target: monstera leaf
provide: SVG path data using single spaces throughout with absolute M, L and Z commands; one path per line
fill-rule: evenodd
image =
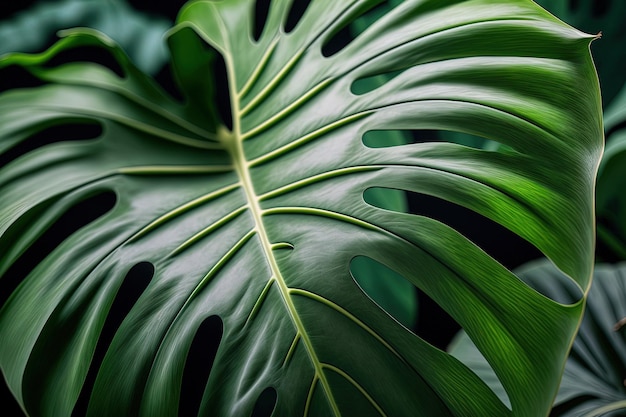
M 586 312 L 566 365 L 562 382 L 550 416 L 577 417 L 622 416 L 626 407 L 626 394 L 624 388 L 624 377 L 626 370 L 626 341 L 624 335 L 624 326 L 626 314 L 626 264 L 613 265 L 603 264 L 597 266 L 594 272 L 594 282 L 589 294 Z M 562 273 L 545 259 L 527 264 L 519 270 L 520 276 L 538 290 L 550 297 L 565 303 L 575 302 L 580 296 L 579 289 L 572 285 Z M 451 352 L 468 364 L 506 401 L 506 395 L 502 386 L 485 360 L 465 333 L 460 333 L 451 346 Z
M 190 2 L 181 12 L 168 40 L 184 103 L 171 100 L 134 66 L 111 40 L 91 30 L 70 31 L 48 52 L 38 55 L 10 55 L 0 61 L 4 70 L 22 68 L 35 79 L 0 94 L 0 150 L 5 164 L 0 169 L 0 272 L 4 291 L 11 291 L 0 311 L 0 366 L 16 398 L 30 415 L 79 415 L 83 405 L 89 415 L 210 415 L 341 416 L 352 415 L 545 416 L 553 400 L 567 352 L 579 324 L 593 264 L 593 183 L 602 145 L 599 91 L 588 47 L 593 37 L 568 27 L 529 1 L 406 1 L 378 19 L 340 49 L 328 47 L 343 28 L 365 15 L 378 1 L 311 1 L 303 15 L 295 19 L 288 1 L 272 1 L 262 22 L 253 18 L 259 3 L 248 0 Z M 566 306 L 540 295 L 460 233 L 433 218 L 388 210 L 368 199 L 368 191 L 382 188 L 422 193 L 468 208 L 505 226 L 542 250 L 581 291 L 577 302 Z M 509 397 L 510 408 L 464 364 L 412 334 L 366 296 L 349 273 L 352 261 L 367 258 L 402 275 L 447 311 L 469 334 L 493 368 Z M 446 143 L 395 144 L 367 133 L 411 129 L 445 129 L 477 135 L 506 144 L 506 151 L 489 152 Z M 22 264 L 43 237 L 84 202 L 103 204 L 99 216 L 76 230 L 30 270 Z M 98 47 L 118 61 L 116 69 L 86 62 L 57 63 L 58 53 L 85 46 Z M 81 126 L 90 134 L 64 137 L 57 126 Z M 362 88 L 362 82 L 383 75 L 386 81 L 375 88 Z M 226 80 L 221 80 L 219 55 L 225 60 Z M 216 346 L 198 350 L 207 337 Z

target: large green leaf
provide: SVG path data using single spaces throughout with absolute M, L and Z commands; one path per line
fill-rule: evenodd
M 624 377 L 626 370 L 626 340 L 624 336 L 624 325 L 626 314 L 626 264 L 612 265 L 604 264 L 597 266 L 594 272 L 594 281 L 589 294 L 584 318 L 565 367 L 563 379 L 550 416 L 577 417 L 622 416 L 626 407 L 626 392 L 624 386 Z M 525 281 L 548 296 L 566 303 L 576 300 L 579 296 L 577 289 L 568 283 L 568 279 L 547 260 L 531 262 L 520 269 L 519 273 Z M 506 398 L 506 394 L 492 371 L 465 333 L 460 333 L 451 345 L 451 352 L 472 367 L 502 398 Z
M 334 34 L 378 2 L 374 1 L 312 1 L 293 32 L 283 32 L 289 2 L 273 1 L 260 38 L 253 41 L 254 1 L 195 1 L 183 9 L 169 39 L 174 67 L 186 100 L 182 105 L 164 96 L 107 37 L 85 30 L 69 32 L 51 51 L 38 55 L 11 55 L 0 61 L 0 67 L 19 65 L 46 82 L 43 87 L 8 90 L 0 95 L 0 151 L 7 154 L 49 125 L 94 121 L 104 128 L 98 139 L 50 144 L 14 159 L 0 169 L 0 274 L 5 274 L 55 221 L 77 203 L 99 193 L 113 191 L 118 201 L 109 212 L 72 234 L 27 275 L 0 310 L 0 366 L 19 403 L 32 415 L 70 415 L 91 366 L 98 373 L 88 406 L 91 415 L 176 415 L 186 359 L 199 327 L 218 316 L 224 329 L 199 408 L 202 415 L 251 415 L 256 403 L 276 395 L 274 415 L 383 415 L 544 416 L 552 403 L 569 345 L 578 326 L 593 262 L 593 183 L 602 145 L 599 91 L 588 47 L 593 37 L 570 28 L 529 1 L 406 1 L 377 21 L 335 55 L 321 53 Z M 577 304 L 562 305 L 537 294 L 503 266 L 455 230 L 431 218 L 382 209 L 363 200 L 366 189 L 391 188 L 431 195 L 469 208 L 505 226 L 540 249 L 582 290 Z M 467 331 L 492 366 L 509 395 L 512 411 L 461 362 L 416 337 L 371 302 L 349 274 L 352 259 L 367 257 L 399 273 L 445 309 Z M 362 138 L 367 131 L 447 129 L 481 136 L 507 145 L 507 151 L 487 152 L 444 142 L 381 147 L 366 146 Z M 148 262 L 155 268 L 151 281 L 117 329 L 102 361 L 92 361 L 101 334 L 111 319 L 110 308 L 127 294 L 117 292 Z M 124 78 L 98 65 L 80 62 L 45 66 L 58 52 L 87 44 L 99 44 L 120 62 Z M 233 129 L 226 128 L 216 104 L 215 50 L 225 58 Z M 385 73 L 394 77 L 371 91 L 350 92 L 353 82 Z

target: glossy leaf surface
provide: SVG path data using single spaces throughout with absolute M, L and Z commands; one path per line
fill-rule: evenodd
M 593 258 L 593 184 L 602 144 L 599 91 L 588 49 L 592 37 L 570 28 L 528 1 L 407 1 L 376 21 L 340 50 L 329 54 L 325 46 L 335 34 L 377 3 L 373 1 L 312 2 L 291 32 L 283 31 L 290 3 L 273 1 L 258 41 L 252 37 L 254 1 L 195 1 L 183 9 L 169 39 L 173 62 L 186 101 L 183 105 L 163 95 L 107 37 L 85 30 L 69 32 L 59 44 L 40 56 L 12 55 L 0 60 L 0 67 L 21 66 L 46 84 L 40 87 L 12 89 L 0 94 L 0 152 L 11 157 L 0 170 L 0 274 L 5 274 L 55 221 L 80 201 L 111 191 L 117 200 L 108 212 L 73 233 L 20 281 L 0 311 L 0 366 L 18 401 L 33 415 L 69 415 L 78 399 L 88 398 L 88 415 L 177 415 L 186 378 L 186 361 L 199 331 L 212 332 L 219 343 L 215 356 L 191 368 L 211 367 L 197 404 L 201 415 L 251 415 L 258 403 L 278 416 L 407 415 L 407 411 L 435 416 L 542 416 L 552 403 L 567 350 L 579 322 Z M 372 188 L 391 188 L 426 194 L 466 207 L 505 226 L 540 249 L 582 289 L 578 303 L 567 307 L 538 295 L 512 273 L 454 229 L 434 219 L 388 210 L 367 203 L 363 193 Z M 511 410 L 466 366 L 411 333 L 375 305 L 358 287 L 349 271 L 354 257 L 368 257 L 399 273 L 444 308 L 470 335 L 493 366 L 510 398 Z M 446 143 L 421 143 L 397 146 L 368 146 L 362 137 L 369 131 L 447 129 L 476 135 L 505 144 L 507 151 L 489 152 Z M 96 139 L 48 144 L 28 152 L 16 152 L 30 137 L 51 126 L 94 121 L 103 131 Z M 81 62 L 45 66 L 58 52 L 87 44 L 99 45 L 118 60 L 124 77 L 98 65 Z M 374 90 L 353 92 L 354 82 L 385 73 L 390 79 Z M 219 83 L 228 83 L 229 109 L 218 106 Z M 219 80 L 215 67 L 218 52 L 225 60 L 227 80 Z M 84 385 L 90 371 L 97 376 L 92 390 Z M 101 362 L 91 358 L 99 350 L 106 352 Z M 111 342 L 98 338 L 111 328 Z

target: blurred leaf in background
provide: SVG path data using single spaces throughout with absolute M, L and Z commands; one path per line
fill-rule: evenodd
M 598 242 L 603 250 L 599 253 L 600 261 L 609 261 L 626 260 L 626 86 L 606 110 L 604 116 L 606 139 L 606 147 L 599 171 L 597 185 L 596 201 Z
M 17 13 L 13 17 L 0 21 L 0 55 L 10 52 L 34 52 L 42 50 L 51 44 L 58 30 L 81 26 L 93 28 L 105 33 L 122 46 L 126 52 L 140 69 L 151 74 L 156 74 L 165 64 L 168 58 L 163 35 L 173 23 L 162 17 L 149 15 L 136 11 L 123 0 L 61 0 L 41 2 L 30 8 Z

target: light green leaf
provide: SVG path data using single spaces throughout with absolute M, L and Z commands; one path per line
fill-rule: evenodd
M 603 143 L 598 84 L 588 48 L 593 37 L 568 27 L 529 1 L 407 1 L 384 15 L 335 55 L 323 56 L 324 45 L 377 1 L 312 1 L 293 32 L 283 32 L 289 2 L 273 1 L 260 39 L 252 40 L 254 1 L 194 1 L 183 9 L 169 39 L 174 68 L 187 101 L 181 104 L 168 98 L 124 56 L 111 40 L 90 30 L 72 31 L 48 52 L 38 55 L 11 55 L 0 61 L 0 68 L 18 64 L 47 83 L 37 88 L 8 90 L 0 95 L 0 152 L 6 152 L 48 126 L 81 120 L 98 122 L 104 130 L 96 140 L 50 144 L 18 157 L 0 169 L 0 274 L 4 274 L 55 220 L 79 201 L 112 190 L 118 199 L 111 211 L 72 234 L 27 276 L 0 309 L 0 366 L 19 403 L 32 415 L 70 415 L 91 365 L 98 373 L 89 402 L 89 415 L 177 415 L 187 354 L 201 324 L 218 316 L 224 330 L 199 408 L 201 415 L 251 415 L 263 393 L 276 392 L 275 416 L 413 415 L 446 416 L 545 416 L 556 392 L 566 353 L 579 323 L 593 263 L 593 183 Z M 378 187 L 428 194 L 471 209 L 505 226 L 540 249 L 582 290 L 576 304 L 565 306 L 538 295 L 512 273 L 454 229 L 430 218 L 369 205 L 364 192 Z M 495 370 L 510 399 L 511 410 L 464 364 L 412 334 L 364 295 L 350 273 L 350 263 L 357 257 L 368 257 L 403 276 L 446 310 L 467 331 Z M 489 152 L 442 142 L 370 148 L 362 141 L 366 132 L 440 128 L 481 136 L 508 146 L 507 152 Z M 151 281 L 116 331 L 102 362 L 91 363 L 101 333 L 112 318 L 111 305 L 125 295 L 117 292 L 134 265 L 154 265 Z M 100 44 L 120 61 L 125 77 L 94 64 L 78 62 L 50 68 L 44 65 L 58 53 L 85 44 Z M 224 122 L 216 102 L 215 51 L 225 58 L 232 123 Z M 387 73 L 396 76 L 375 89 L 358 95 L 350 90 L 357 80 Z

